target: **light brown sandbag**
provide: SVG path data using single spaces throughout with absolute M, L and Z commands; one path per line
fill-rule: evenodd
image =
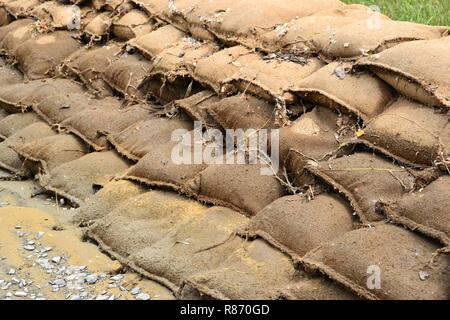
M 26 26 L 31 26 L 35 21 L 32 19 L 20 19 L 15 21 L 14 21 L 7 25 L 0 27 L 0 43 L 4 39 L 6 35 L 7 35 L 11 32 L 13 32 L 19 28 Z
M 365 228 L 350 232 L 335 240 L 308 253 L 300 262 L 307 269 L 321 272 L 337 282 L 342 284 L 363 298 L 370 299 L 401 300 L 448 300 L 450 291 L 450 272 L 448 268 L 450 261 L 450 257 L 443 256 L 433 259 L 435 254 L 439 247 L 436 243 L 403 228 L 391 225 L 383 224 L 370 228 Z M 372 278 L 380 270 L 381 289 L 370 289 L 367 284 L 374 284 Z
M 100 219 L 109 214 L 117 207 L 130 198 L 135 197 L 147 191 L 139 185 L 129 181 L 123 180 L 113 180 L 105 184 L 103 188 L 93 195 L 86 199 L 85 204 L 78 208 L 74 216 L 72 217 L 71 222 L 81 226 L 91 225 L 96 220 Z
M 326 59 L 349 58 L 358 58 L 365 55 L 378 53 L 384 50 L 395 46 L 402 42 L 416 40 L 427 40 L 439 38 L 447 35 L 449 31 L 449 27 L 440 27 L 430 26 L 408 22 L 384 20 L 363 19 L 344 26 L 332 33 L 324 32 L 313 39 L 316 47 L 320 49 L 321 53 Z
M 14 17 L 17 19 L 23 17 L 28 17 L 31 13 L 31 12 L 36 6 L 40 4 L 40 0 L 16 0 L 14 1 L 9 1 L 4 4 L 5 9 Z
M 16 57 L 18 61 L 20 70 L 25 74 L 28 79 L 38 79 L 54 76 L 56 71 L 55 69 L 66 57 L 81 47 L 80 43 L 73 38 L 69 32 L 63 31 L 58 31 L 53 33 L 42 35 L 34 39 L 30 39 L 18 47 L 16 51 Z
M 444 138 L 450 134 L 450 127 L 447 114 L 438 111 L 427 107 L 421 104 L 410 101 L 404 98 L 400 98 L 390 106 L 382 113 L 368 122 L 361 137 L 356 141 L 361 142 L 370 147 L 378 150 L 404 163 L 414 166 L 432 166 L 439 162 L 445 161 L 450 155 L 450 143 Z
M 90 21 L 86 26 L 83 31 L 94 41 L 98 41 L 109 34 L 113 21 L 111 17 L 111 12 L 102 12 Z
M 30 112 L 25 113 L 19 113 L 11 114 L 6 116 L 0 120 L 0 139 L 5 139 L 12 135 L 16 132 L 36 122 L 40 122 L 42 121 L 36 113 Z
M 347 72 L 352 66 L 345 64 L 342 65 L 337 63 L 331 63 L 300 82 L 292 91 L 299 95 L 300 97 L 317 104 L 347 113 L 354 114 L 365 121 L 369 120 L 382 112 L 390 101 L 395 97 L 393 92 L 390 87 L 377 77 L 368 73 L 357 73 Z
M 16 51 L 18 47 L 26 41 L 36 37 L 40 35 L 35 29 L 34 31 L 34 25 L 25 25 L 10 32 L 6 35 L 0 43 L 0 50 L 1 54 L 7 56 L 10 60 L 14 61 L 16 56 Z
M 401 93 L 406 96 L 430 106 L 440 106 L 450 108 L 450 85 L 447 72 L 450 68 L 450 59 L 447 54 L 450 49 L 450 39 L 448 36 L 440 39 L 425 41 L 416 41 L 403 43 L 393 48 L 384 51 L 378 55 L 365 58 L 358 62 L 359 65 L 369 66 L 375 73 Z
M 34 17 L 42 23 L 45 23 L 49 28 L 54 29 L 79 30 L 82 26 L 82 21 L 83 15 L 87 14 L 87 11 L 83 12 L 78 6 L 60 3 L 56 1 L 47 1 L 34 8 L 31 14 Z
M 439 178 L 423 189 L 413 193 L 408 194 L 397 200 L 387 203 L 382 203 L 383 211 L 389 219 L 399 224 L 404 225 L 412 230 L 416 230 L 439 240 L 444 244 L 450 245 L 450 210 L 448 205 L 450 198 L 450 176 L 444 176 Z
M 212 91 L 205 90 L 191 96 L 187 98 L 173 101 L 173 105 L 175 109 L 181 110 L 189 116 L 193 120 L 202 122 L 203 125 L 207 127 L 218 127 L 218 124 L 211 117 L 208 112 L 212 105 L 220 100 L 218 96 Z
M 134 9 L 124 15 L 117 20 L 113 22 L 112 29 L 112 33 L 118 38 L 122 40 L 129 40 L 143 35 L 149 33 L 155 29 L 156 25 L 155 21 L 146 14 L 140 10 Z
M 388 160 L 376 155 L 366 152 L 362 152 L 328 161 L 315 162 L 311 161 L 305 168 L 308 172 L 321 179 L 347 198 L 363 223 L 367 224 L 371 222 L 381 220 L 382 216 L 377 211 L 377 202 L 396 200 L 413 189 L 415 181 L 415 176 L 403 167 L 397 165 Z
M 94 185 L 104 183 L 110 180 L 128 168 L 128 163 L 113 151 L 105 152 L 93 152 L 73 161 L 65 163 L 52 170 L 46 175 L 41 175 L 39 181 L 43 188 L 63 197 L 69 199 L 73 204 L 81 206 L 87 198 L 95 193 Z
M 23 81 L 23 77 L 22 73 L 12 66 L 4 64 L 0 64 L 0 87 L 5 87 L 10 85 L 19 83 Z
M 222 50 L 198 62 L 193 77 L 200 83 L 212 89 L 218 94 L 230 94 L 237 91 L 249 93 L 266 100 L 273 101 L 279 99 L 284 101 L 288 104 L 292 104 L 296 100 L 290 89 L 299 85 L 300 81 L 320 69 L 324 65 L 316 57 L 309 60 L 303 65 L 288 61 L 280 61 L 276 59 L 264 60 L 259 54 L 255 53 L 248 49 L 241 46 L 237 46 Z
M 13 21 L 14 19 L 4 7 L 0 7 L 0 27 L 7 25 Z

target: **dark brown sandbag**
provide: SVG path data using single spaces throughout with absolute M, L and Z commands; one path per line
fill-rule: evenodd
M 48 125 L 42 122 L 36 122 L 16 132 L 0 143 L 0 167 L 18 176 L 25 177 L 30 176 L 31 172 L 29 168 L 20 157 L 18 153 L 8 146 L 15 144 L 23 144 L 45 138 L 57 134 Z
M 449 31 L 449 27 L 438 27 L 400 21 L 363 19 L 344 26 L 332 33 L 324 32 L 313 39 L 316 46 L 320 50 L 322 55 L 327 59 L 348 58 L 356 58 L 370 54 L 375 54 L 406 41 L 435 39 L 447 35 Z
M 5 139 L 13 134 L 18 131 L 32 124 L 37 122 L 41 122 L 39 116 L 31 112 L 21 113 L 11 114 L 6 116 L 0 120 L 0 139 Z
M 117 9 L 121 6 L 124 1 L 122 0 L 92 0 L 91 4 L 92 6 L 95 10 L 99 10 L 103 9 L 109 11 L 113 11 Z
M 191 181 L 187 187 L 189 193 L 193 194 L 198 200 L 213 204 L 231 208 L 249 216 L 254 216 L 267 205 L 279 198 L 286 195 L 286 191 L 275 176 L 262 175 L 261 172 L 262 165 L 237 165 L 239 164 L 225 165 L 209 165 L 206 169 L 202 171 Z
M 415 166 L 432 166 L 439 162 L 445 161 L 450 155 L 450 145 L 445 138 L 450 132 L 450 127 L 447 114 L 438 111 L 418 103 L 412 102 L 401 97 L 399 100 L 395 102 L 382 113 L 368 122 L 361 136 L 357 141 L 361 142 L 370 147 L 378 150 L 404 163 Z
M 382 224 L 371 228 L 365 228 L 350 232 L 337 239 L 310 252 L 300 260 L 300 264 L 308 270 L 321 272 L 337 282 L 345 286 L 363 298 L 370 299 L 401 300 L 448 300 L 450 291 L 450 272 L 448 268 L 450 261 L 450 257 L 442 256 L 432 262 L 436 252 L 439 248 L 436 243 L 403 228 L 391 225 Z M 379 271 L 380 287 L 377 288 L 375 279 Z
M 81 47 L 80 43 L 73 38 L 69 32 L 62 31 L 58 31 L 53 33 L 40 36 L 34 39 L 31 39 L 25 42 L 16 49 L 16 54 L 20 69 L 21 69 L 28 79 L 39 79 L 47 77 L 52 77 L 56 72 L 55 68 L 69 55 Z
M 3 88 L 12 84 L 16 84 L 22 82 L 23 80 L 23 76 L 21 72 L 19 71 L 14 67 L 7 65 L 0 64 L 0 87 Z
M 139 185 L 129 181 L 123 180 L 113 180 L 105 184 L 103 188 L 93 195 L 86 199 L 85 204 L 78 208 L 71 220 L 71 222 L 81 226 L 91 225 L 96 220 L 100 219 L 109 214 L 117 207 L 130 198 L 135 197 L 147 191 Z
M 214 92 L 205 90 L 184 99 L 177 100 L 173 102 L 173 106 L 177 109 L 181 110 L 189 116 L 193 120 L 202 122 L 203 125 L 207 127 L 218 127 L 218 124 L 212 118 L 209 114 L 208 111 L 214 103 L 215 103 L 221 100 Z
M 240 233 L 252 238 L 257 237 L 261 237 L 282 251 L 292 256 L 302 256 L 309 251 L 354 229 L 354 221 L 351 208 L 347 203 L 336 196 L 327 194 L 322 194 L 310 201 L 303 196 L 287 196 L 276 200 L 259 212 Z
M 238 46 L 222 50 L 205 59 L 202 59 L 198 62 L 193 76 L 200 83 L 212 89 L 218 94 L 228 94 L 238 91 L 248 93 L 267 100 L 272 101 L 280 99 L 291 105 L 296 99 L 290 91 L 291 87 L 296 87 L 302 79 L 312 74 L 323 66 L 322 62 L 315 58 L 310 59 L 306 64 L 298 64 L 293 62 L 274 59 L 270 60 L 264 60 L 259 54 L 255 53 L 248 49 L 241 46 Z
M 450 198 L 450 176 L 443 176 L 417 192 L 411 193 L 404 196 L 396 201 L 382 204 L 384 213 L 394 222 L 406 226 L 412 230 L 416 230 L 422 232 L 427 235 L 435 238 L 448 245 L 450 244 L 450 210 L 448 205 Z
M 83 204 L 87 197 L 91 196 L 95 193 L 94 186 L 100 184 L 107 182 L 128 168 L 128 163 L 113 151 L 105 152 L 93 152 L 73 161 L 65 163 L 52 170 L 47 175 L 41 175 L 39 182 L 45 189 L 55 193 L 69 200 L 74 204 L 79 206 Z
M 232 97 L 225 98 L 212 105 L 207 111 L 218 125 L 225 129 L 252 129 L 257 130 L 267 128 L 277 128 L 280 126 L 280 122 L 276 114 L 275 106 L 265 101 L 249 95 L 240 94 Z
M 184 280 L 193 275 L 209 271 L 218 267 L 231 255 L 242 247 L 243 241 L 234 234 L 235 230 L 243 225 L 247 219 L 237 212 L 221 207 L 213 207 L 199 215 L 192 217 L 189 221 L 170 232 L 157 242 L 133 254 L 129 259 L 150 278 L 159 281 L 177 293 Z
M 31 26 L 35 21 L 32 19 L 21 19 L 14 21 L 7 25 L 0 27 L 0 42 L 11 32 L 13 32 L 18 29 L 25 26 Z
M 114 98 L 104 98 L 96 102 L 94 106 L 84 109 L 80 113 L 68 118 L 61 122 L 60 126 L 61 128 L 78 136 L 90 145 L 94 150 L 99 151 L 107 149 L 108 145 L 106 135 L 111 134 L 118 133 L 130 126 L 144 119 L 150 119 L 155 111 L 150 105 L 134 105 L 123 109 L 120 101 Z
M 16 19 L 30 16 L 31 12 L 36 6 L 40 4 L 40 0 L 17 0 L 13 1 L 9 1 L 4 4 L 5 9 Z
M 90 21 L 86 26 L 83 31 L 94 41 L 98 41 L 109 34 L 113 21 L 112 17 L 110 12 L 102 12 Z
M 0 27 L 7 25 L 13 21 L 14 19 L 4 7 L 0 7 Z
M 138 161 L 148 153 L 171 141 L 172 133 L 176 130 L 181 129 L 192 130 L 193 126 L 191 122 L 179 119 L 154 118 L 147 120 L 141 121 L 130 126 L 121 132 L 109 134 L 107 138 L 108 140 L 120 154 L 133 161 Z
M 67 134 L 57 134 L 59 135 L 54 135 L 27 143 L 9 143 L 8 146 L 18 153 L 21 157 L 27 161 L 34 161 L 38 166 L 34 171 L 37 173 L 47 173 L 60 165 L 80 158 L 88 153 L 88 148 L 82 141 L 73 135 Z
M 357 73 L 347 72 L 351 69 L 351 65 L 335 63 L 331 63 L 300 82 L 300 84 L 291 90 L 300 96 L 300 97 L 317 104 L 347 113 L 354 114 L 365 121 L 369 120 L 382 112 L 390 101 L 394 98 L 394 94 L 390 87 L 377 77 L 368 73 Z
M 279 25 L 272 31 L 262 34 L 262 50 L 275 53 L 280 51 L 293 54 L 297 56 L 303 56 L 317 53 L 318 50 L 313 42 L 314 37 L 326 32 L 331 35 L 339 28 L 352 23 L 358 20 L 366 20 L 375 17 L 382 19 L 390 19 L 387 17 L 372 11 L 366 6 L 357 4 L 353 4 L 338 8 L 334 8 L 317 12 L 311 15 L 291 20 Z
M 302 273 L 296 270 L 288 257 L 262 240 L 257 240 L 250 242 L 243 242 L 240 248 L 232 254 L 218 267 L 212 270 L 194 275 L 188 278 L 183 285 L 185 291 L 191 287 L 201 294 L 215 299 L 226 300 L 265 300 L 271 299 L 274 291 L 282 288 L 293 282 L 297 281 L 303 277 Z
M 156 27 L 156 22 L 141 10 L 134 9 L 128 12 L 121 17 L 116 21 L 113 22 L 112 29 L 112 33 L 118 38 L 122 40 L 128 40 L 144 35 L 153 31 Z
M 415 181 L 415 176 L 403 167 L 394 164 L 390 161 L 379 156 L 370 153 L 362 152 L 328 161 L 316 162 L 311 161 L 306 167 L 307 171 L 314 175 L 333 187 L 338 192 L 342 194 L 348 199 L 363 223 L 367 224 L 371 222 L 381 220 L 382 216 L 378 213 L 376 203 L 380 201 L 387 201 L 396 200 L 413 189 Z
M 416 41 L 404 43 L 383 52 L 378 55 L 365 58 L 358 63 L 360 65 L 369 66 L 375 73 L 401 93 L 406 96 L 430 106 L 442 106 L 448 108 L 450 107 L 450 85 L 448 81 L 448 74 L 446 71 L 450 69 L 450 59 L 446 53 L 450 50 L 450 40 L 448 36 L 440 39 L 425 41 Z
M 110 65 L 120 58 L 120 54 L 122 50 L 121 45 L 111 42 L 106 45 L 101 47 L 95 47 L 90 49 L 85 47 L 71 54 L 64 62 L 63 69 L 66 73 L 74 75 L 82 80 L 85 85 L 92 90 L 99 96 L 107 96 L 112 95 L 112 89 L 104 82 L 102 75 Z
M 200 217 L 204 213 L 207 208 L 196 202 L 183 197 L 174 193 L 161 191 L 150 191 L 128 198 L 122 202 L 110 212 L 102 212 L 103 217 L 95 222 L 87 232 L 88 236 L 98 242 L 104 251 L 105 249 L 115 257 L 119 259 L 124 259 L 135 253 L 150 246 L 172 233 L 177 231 L 179 227 L 196 217 Z
M 1 121 L 9 115 L 11 115 L 2 109 L 0 109 L 0 124 L 1 122 Z M 1 137 L 1 133 L 0 135 L 0 139 L 4 139 Z

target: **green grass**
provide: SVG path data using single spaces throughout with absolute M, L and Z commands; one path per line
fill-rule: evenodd
M 357 3 L 364 4 L 369 6 L 376 5 L 380 7 L 382 13 L 396 20 L 416 22 L 426 24 L 433 25 L 450 26 L 450 0 L 341 0 L 346 3 Z

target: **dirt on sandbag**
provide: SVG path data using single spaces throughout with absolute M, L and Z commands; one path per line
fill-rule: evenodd
M 368 66 L 380 77 L 402 94 L 426 105 L 450 108 L 450 87 L 447 70 L 450 70 L 450 60 L 447 53 L 450 49 L 450 40 L 448 36 L 440 39 L 424 41 L 415 41 L 403 43 L 395 47 L 385 51 L 376 56 L 367 57 L 358 62 L 359 65 Z
M 101 151 L 108 148 L 107 135 L 118 133 L 130 126 L 144 119 L 148 119 L 152 118 L 155 111 L 150 105 L 138 104 L 123 109 L 120 101 L 114 98 L 105 98 L 95 102 L 95 105 L 85 109 L 60 123 L 61 128 L 78 136 L 89 144 L 95 151 Z
M 9 137 L 18 131 L 34 123 L 38 122 L 42 122 L 38 115 L 32 112 L 28 112 L 24 113 L 19 113 L 11 114 L 6 116 L 0 120 L 0 139 L 5 139 Z
M 301 97 L 314 103 L 346 113 L 355 115 L 365 121 L 367 121 L 381 113 L 387 105 L 395 96 L 391 88 L 377 77 L 369 73 L 352 73 L 350 64 L 341 64 L 336 62 L 331 63 L 300 82 L 300 84 L 291 90 Z
M 112 28 L 112 32 L 118 39 L 125 40 L 129 40 L 146 34 L 152 32 L 156 28 L 157 24 L 155 21 L 142 11 L 137 9 L 133 9 L 125 14 L 116 21 L 113 22 Z
M 328 161 L 316 162 L 311 161 L 306 167 L 306 170 L 315 176 L 321 179 L 347 198 L 363 223 L 368 223 L 381 220 L 382 216 L 377 211 L 377 202 L 382 201 L 390 201 L 398 199 L 405 194 L 413 190 L 416 178 L 410 171 L 380 156 L 366 152 L 360 152 L 349 156 L 345 156 Z
M 416 230 L 439 240 L 444 244 L 450 245 L 450 210 L 447 205 L 450 199 L 450 176 L 444 176 L 439 178 L 423 189 L 413 193 L 408 194 L 397 200 L 387 203 L 382 203 L 383 211 L 389 219 L 399 224 L 406 226 L 412 230 Z
M 23 81 L 23 77 L 22 73 L 15 68 L 11 66 L 4 64 L 0 64 L 0 87 L 3 88 L 12 84 L 16 84 L 21 82 Z
M 20 177 L 27 177 L 31 175 L 31 172 L 29 167 L 19 155 L 19 154 L 9 146 L 13 144 L 24 144 L 58 134 L 51 129 L 52 128 L 43 122 L 36 122 L 16 132 L 0 143 L 0 167 Z
M 179 129 L 193 130 L 192 122 L 181 119 L 154 118 L 147 120 L 141 121 L 134 124 L 122 131 L 117 133 L 112 133 L 107 136 L 108 140 L 119 153 L 129 159 L 134 161 L 138 161 L 148 153 L 171 141 L 172 132 Z
M 72 36 L 69 32 L 63 31 L 57 31 L 57 32 L 42 35 L 34 39 L 30 39 L 19 46 L 16 50 L 16 56 L 19 68 L 29 80 L 31 80 L 55 76 L 56 72 L 56 67 L 69 55 L 80 48 L 81 44 L 76 40 Z
M 212 270 L 218 267 L 238 250 L 242 247 L 243 241 L 234 234 L 235 230 L 243 225 L 248 220 L 237 212 L 223 207 L 213 207 L 191 218 L 183 224 L 177 223 L 179 227 L 166 233 L 160 240 L 136 252 L 129 257 L 130 261 L 140 269 L 151 279 L 159 281 L 177 293 L 184 280 L 194 275 Z
M 368 122 L 361 137 L 357 141 L 388 155 L 401 162 L 414 166 L 432 166 L 444 161 L 450 156 L 450 144 L 446 136 L 449 136 L 450 131 L 450 127 L 447 114 L 421 104 L 410 101 L 404 98 L 400 98 L 390 106 L 382 113 Z
M 82 226 L 90 225 L 96 220 L 100 219 L 109 214 L 117 207 L 130 198 L 135 197 L 147 191 L 136 183 L 124 180 L 112 180 L 104 185 L 98 192 L 86 199 L 85 204 L 78 208 L 71 221 L 76 224 Z
M 26 143 L 10 143 L 7 145 L 16 152 L 25 160 L 35 162 L 36 166 L 33 171 L 35 174 L 45 174 L 63 164 L 80 158 L 89 152 L 85 143 L 75 136 L 70 134 L 58 134 Z
M 48 174 L 39 176 L 39 182 L 45 189 L 53 192 L 69 200 L 75 205 L 81 206 L 87 198 L 95 193 L 95 186 L 104 184 L 128 168 L 128 163 L 113 151 L 108 151 L 104 152 L 94 152 L 86 155 L 73 161 L 62 164 L 54 169 L 50 170 Z
M 381 224 L 368 228 L 364 228 L 349 232 L 335 240 L 311 251 L 298 262 L 305 268 L 313 272 L 320 272 L 348 288 L 361 297 L 367 299 L 406 300 L 448 300 L 450 291 L 450 272 L 448 268 L 450 257 L 444 255 L 437 257 L 438 244 L 426 238 L 397 226 L 386 224 Z M 377 286 L 374 275 L 381 276 L 381 283 Z M 380 284 L 382 289 L 378 289 Z
M 335 195 L 329 194 L 322 194 L 310 201 L 302 195 L 288 196 L 278 199 L 267 206 L 251 219 L 249 223 L 240 233 L 250 238 L 261 237 L 282 251 L 293 257 L 298 256 L 302 256 L 309 251 L 346 233 L 354 229 L 355 220 L 353 217 L 351 207 L 344 201 Z
M 205 90 L 191 96 L 187 98 L 174 101 L 173 104 L 174 107 L 181 110 L 185 113 L 193 120 L 202 122 L 203 125 L 207 127 L 218 127 L 218 125 L 212 118 L 208 113 L 208 111 L 212 105 L 220 100 L 218 96 L 212 91 Z

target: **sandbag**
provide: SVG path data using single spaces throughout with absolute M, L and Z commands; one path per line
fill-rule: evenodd
M 101 151 L 108 148 L 106 135 L 111 134 L 118 133 L 135 123 L 143 119 L 150 119 L 155 110 L 151 106 L 145 105 L 136 105 L 126 108 L 121 108 L 121 102 L 114 98 L 106 98 L 97 101 L 95 106 L 86 108 L 79 113 L 71 117 L 66 119 L 59 124 L 61 128 L 78 136 L 90 145 L 95 151 Z
M 5 3 L 4 4 L 5 9 L 15 18 L 17 19 L 23 17 L 28 17 L 33 9 L 35 7 L 40 4 L 40 0 L 16 0 L 14 1 L 9 1 Z
M 249 216 L 254 216 L 267 205 L 279 198 L 286 195 L 286 191 L 276 178 L 275 176 L 262 175 L 260 170 L 262 166 L 257 164 L 255 165 L 228 165 L 225 164 L 221 165 L 210 165 L 204 170 L 199 173 L 187 186 L 188 192 L 201 201 L 230 208 Z
M 51 29 L 55 29 L 78 30 L 82 28 L 81 23 L 83 16 L 87 11 L 83 12 L 78 6 L 72 5 L 63 4 L 56 1 L 46 1 L 33 9 L 31 13 L 35 18 L 46 25 Z
M 15 68 L 11 66 L 7 65 L 0 65 L 0 87 L 3 88 L 12 84 L 15 84 L 23 81 L 23 77 L 22 73 Z
M 143 249 L 152 245 L 180 227 L 192 219 L 203 214 L 207 208 L 194 201 L 188 199 L 173 193 L 161 191 L 150 191 L 129 198 L 120 203 L 114 210 L 102 214 L 104 217 L 96 221 L 87 231 L 87 235 L 99 243 L 102 248 L 120 259 L 128 258 L 131 255 L 138 252 Z
M 343 65 L 337 63 L 331 63 L 300 82 L 299 85 L 292 89 L 300 97 L 317 104 L 347 113 L 353 114 L 365 121 L 367 121 L 381 113 L 389 102 L 394 98 L 394 94 L 389 86 L 382 81 L 377 77 L 367 73 L 351 73 L 346 71 L 352 67 L 343 63 Z
M 316 162 L 311 161 L 304 169 L 333 187 L 338 192 L 347 198 L 363 223 L 368 224 L 371 222 L 381 220 L 382 216 L 378 213 L 376 203 L 380 201 L 387 201 L 396 200 L 413 189 L 415 181 L 415 177 L 407 170 L 382 157 L 365 152 L 362 152 L 328 161 Z
M 118 38 L 122 40 L 129 40 L 146 34 L 151 32 L 156 28 L 156 24 L 154 20 L 140 10 L 135 9 L 128 12 L 121 17 L 116 21 L 113 22 L 112 29 L 112 33 Z
M 54 135 L 27 143 L 8 143 L 8 146 L 20 155 L 24 160 L 36 162 L 39 167 L 34 170 L 35 172 L 40 174 L 45 173 L 63 164 L 80 158 L 88 153 L 88 148 L 82 141 L 73 135 L 67 134 L 57 134 L 59 135 Z
M 14 19 L 4 7 L 0 7 L 0 27 L 7 25 L 13 21 Z
M 34 30 L 34 25 L 26 25 L 18 28 L 8 33 L 3 39 L 0 43 L 0 50 L 1 54 L 7 56 L 10 60 L 14 61 L 16 56 L 16 51 L 18 47 L 26 41 L 36 37 L 40 35 L 39 33 Z
M 296 270 L 288 257 L 262 240 L 254 240 L 256 241 L 242 243 L 240 248 L 232 254 L 218 267 L 212 270 L 194 275 L 188 278 L 184 284 L 185 290 L 189 287 L 193 288 L 201 294 L 215 299 L 226 300 L 267 300 L 271 298 L 275 290 L 280 289 L 302 278 L 302 273 Z
M 176 28 L 170 25 L 165 25 L 153 31 L 136 38 L 130 41 L 130 45 L 136 48 L 143 53 L 143 55 L 150 58 L 150 59 L 155 57 L 166 49 L 167 49 L 175 45 L 185 37 L 187 36 L 187 34 Z
M 450 69 L 450 60 L 447 54 L 450 48 L 450 40 L 448 36 L 443 38 L 434 40 L 406 42 L 385 51 L 376 56 L 371 56 L 361 60 L 358 64 L 370 67 L 375 73 L 401 93 L 406 96 L 430 106 L 450 107 L 450 85 L 448 81 L 448 75 L 446 71 Z
M 13 32 L 18 29 L 27 26 L 31 26 L 35 21 L 32 19 L 20 19 L 15 21 L 14 21 L 7 25 L 0 27 L 0 43 L 4 39 L 6 35 L 7 35 L 11 32 Z
M 450 199 L 450 176 L 444 176 L 439 178 L 423 189 L 416 192 L 405 195 L 398 200 L 383 204 L 383 210 L 389 219 L 399 224 L 404 225 L 412 230 L 416 230 L 435 238 L 446 244 L 450 244 L 450 214 L 449 207 L 445 204 L 448 204 Z
M 20 177 L 26 177 L 31 175 L 30 169 L 24 162 L 16 151 L 9 147 L 12 144 L 22 144 L 45 138 L 57 134 L 48 125 L 42 122 L 36 122 L 16 132 L 0 143 L 0 167 Z
M 64 71 L 69 74 L 72 74 L 79 78 L 86 86 L 94 91 L 100 97 L 113 95 L 112 90 L 105 82 L 102 77 L 105 70 L 117 60 L 120 58 L 121 49 L 120 45 L 113 42 L 101 47 L 96 47 L 91 49 L 83 48 L 72 54 L 65 60 L 63 65 Z
M 70 33 L 63 31 L 59 31 L 46 35 L 42 35 L 34 39 L 31 39 L 25 42 L 16 49 L 16 54 L 19 65 L 19 69 L 24 73 L 27 78 L 31 80 L 54 76 L 56 71 L 55 68 L 69 55 L 81 47 L 80 43 L 73 38 Z
M 447 114 L 438 111 L 427 107 L 421 104 L 410 101 L 404 98 L 400 98 L 389 107 L 381 114 L 369 121 L 361 136 L 357 141 L 382 152 L 404 163 L 414 166 L 432 166 L 439 162 L 444 161 L 450 156 L 450 142 L 444 137 L 448 137 L 450 132 L 450 127 Z
M 98 41 L 109 34 L 110 29 L 113 22 L 110 12 L 102 12 L 90 21 L 86 26 L 83 31 L 92 39 L 90 40 Z
M 373 21 L 363 19 L 339 28 L 331 34 L 325 32 L 313 38 L 313 41 L 322 54 L 327 59 L 350 58 L 352 59 L 371 54 L 375 54 L 406 41 L 419 40 L 426 40 L 439 38 L 448 34 L 449 28 L 430 26 L 408 22 L 387 20 Z
M 170 142 L 172 134 L 175 130 L 181 129 L 192 130 L 193 128 L 192 123 L 181 119 L 155 118 L 138 122 L 122 131 L 117 133 L 112 133 L 107 136 L 108 140 L 120 154 L 133 161 L 138 161 L 148 153 L 153 151 L 159 148 L 159 146 Z
M 352 216 L 352 211 L 349 205 L 338 197 L 334 195 L 326 194 L 321 194 L 309 202 L 304 196 L 287 196 L 276 200 L 267 206 L 251 219 L 249 223 L 240 233 L 250 238 L 261 237 L 282 251 L 293 257 L 298 256 L 302 256 L 309 251 L 338 237 L 348 232 L 353 230 L 354 220 Z
M 94 185 L 104 183 L 108 181 L 118 174 L 127 169 L 128 163 L 113 151 L 105 152 L 93 152 L 73 161 L 65 163 L 54 169 L 50 170 L 48 174 L 41 175 L 39 181 L 43 188 L 67 199 L 75 205 L 81 206 L 87 197 L 92 196 L 95 192 Z
M 191 96 L 187 98 L 173 101 L 173 107 L 177 110 L 181 110 L 189 116 L 193 120 L 202 122 L 203 125 L 207 127 L 218 127 L 218 124 L 212 118 L 208 112 L 212 105 L 220 100 L 218 96 L 212 91 L 205 90 Z
M 433 262 L 433 257 L 439 247 L 437 244 L 421 236 L 397 226 L 383 224 L 370 228 L 364 228 L 350 232 L 331 242 L 309 252 L 300 262 L 305 268 L 323 273 L 332 279 L 345 286 L 363 298 L 370 299 L 399 300 L 448 300 L 450 291 L 450 274 L 448 268 L 450 261 L 450 257 L 443 256 Z M 372 276 L 378 275 L 381 281 L 378 288 Z
M 296 87 L 302 79 L 312 74 L 324 65 L 316 58 L 312 58 L 303 65 L 288 61 L 276 60 L 278 59 L 265 60 L 258 54 L 241 46 L 237 46 L 222 50 L 198 62 L 193 76 L 200 83 L 212 89 L 218 94 L 230 94 L 236 91 L 245 92 L 270 101 L 274 101 L 280 99 L 284 101 L 288 104 L 292 104 L 296 99 L 290 91 L 291 87 Z
M 39 116 L 31 112 L 25 113 L 19 113 L 11 114 L 6 116 L 0 120 L 0 139 L 5 139 L 9 137 L 18 131 L 32 124 L 37 122 L 41 122 Z
M 71 220 L 71 222 L 81 226 L 87 226 L 92 224 L 96 220 L 100 219 L 109 214 L 122 203 L 130 198 L 135 197 L 145 192 L 145 189 L 132 182 L 124 180 L 113 180 L 105 184 L 103 188 L 93 195 L 87 198 L 84 205 L 77 209 Z

